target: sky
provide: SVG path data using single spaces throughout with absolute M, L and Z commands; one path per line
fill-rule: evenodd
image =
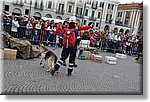
M 133 3 L 131 2 L 137 3 L 138 2 L 139 3 L 143 1 L 144 0 L 120 0 L 118 1 L 122 4 L 123 3 Z

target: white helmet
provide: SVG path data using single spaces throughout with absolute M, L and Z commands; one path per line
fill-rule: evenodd
M 76 23 L 76 17 L 75 16 L 71 16 L 69 19 L 69 23 L 72 22 Z

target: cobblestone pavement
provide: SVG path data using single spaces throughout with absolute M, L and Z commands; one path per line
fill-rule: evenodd
M 78 60 L 77 58 L 76 62 L 78 63 L 78 67 L 74 68 L 73 75 L 69 77 L 67 75 L 66 77 L 67 71 L 67 67 L 63 66 L 60 69 L 58 75 L 54 76 L 51 76 L 49 72 L 46 72 L 47 69 L 45 65 L 45 68 L 41 68 L 41 66 L 39 66 L 39 62 L 40 58 L 33 59 L 27 60 L 18 59 L 16 60 L 4 60 L 3 63 L 3 70 L 2 75 L 3 83 L 2 94 L 17 94 L 22 95 L 22 94 L 26 95 L 37 94 L 77 94 L 100 94 L 98 95 L 105 94 L 142 94 L 143 89 L 142 91 L 143 86 L 142 81 L 142 66 L 134 61 L 135 58 L 130 56 L 127 57 L 127 60 L 118 59 L 117 65 L 109 65 L 104 62 L 104 58 L 107 55 L 115 56 L 115 54 L 103 52 L 99 53 L 103 56 L 103 62 L 99 63 L 93 62 L 89 60 Z M 61 48 L 58 49 L 54 51 L 58 56 L 59 58 L 60 54 Z

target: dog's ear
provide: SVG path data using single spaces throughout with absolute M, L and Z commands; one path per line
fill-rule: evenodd
M 37 49 L 40 47 L 36 46 Z
M 39 47 L 41 43 L 38 43 L 38 45 Z
M 44 44 L 42 42 L 41 45 L 42 46 L 44 47 Z

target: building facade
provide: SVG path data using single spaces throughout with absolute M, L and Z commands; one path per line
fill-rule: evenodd
M 2 13 L 3 7 L 2 9 L 3 5 L 2 7 L 3 3 L 4 2 L 0 1 L 0 33 L 1 31 L 2 19 Z
M 94 27 L 98 29 L 102 30 L 105 28 L 109 29 L 113 29 L 115 25 L 117 9 L 119 4 L 118 0 L 5 0 L 4 3 L 4 7 L 3 7 L 5 12 L 12 15 L 20 15 L 29 17 L 30 16 L 34 16 L 37 18 L 46 17 L 50 18 L 63 19 L 63 20 L 67 19 L 72 15 L 76 16 L 77 18 L 77 22 L 80 24 L 87 24 L 90 22 L 94 22 Z
M 139 21 L 138 34 L 137 32 L 138 36 L 143 37 L 143 1 L 140 5 L 141 9 L 140 21 Z
M 121 29 L 121 31 L 123 31 L 125 33 L 130 33 L 128 32 L 132 33 L 139 34 L 141 35 L 143 33 L 138 30 L 143 30 L 143 13 L 142 15 L 143 9 L 143 2 L 141 3 L 136 3 L 120 4 L 118 7 L 118 9 L 116 19 L 116 23 L 115 21 L 116 28 Z
M 95 28 L 102 30 L 107 29 L 113 29 L 115 25 L 116 14 L 117 12 L 118 4 L 119 4 L 118 0 L 87 0 L 86 3 L 84 13 L 83 24 L 86 24 L 86 22 L 94 22 L 95 26 Z

